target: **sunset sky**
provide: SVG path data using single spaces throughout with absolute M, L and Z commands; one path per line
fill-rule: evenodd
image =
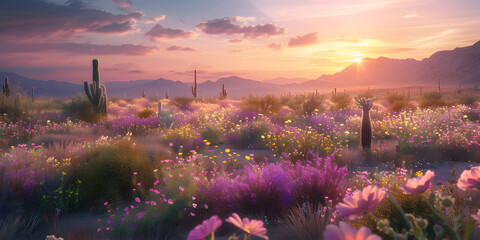
M 96 57 L 100 63 L 100 75 L 102 81 L 117 81 L 164 78 L 175 80 L 190 81 L 196 68 L 200 81 L 212 80 L 233 75 L 259 80 L 265 80 L 279 77 L 300 78 L 314 78 L 339 71 L 353 62 L 366 57 L 414 58 L 420 60 L 429 56 L 436 51 L 471 45 L 480 40 L 480 0 L 251 0 L 65 0 L 0 0 L 0 71 L 13 72 L 35 79 L 50 79 L 79 83 L 91 79 L 91 60 Z

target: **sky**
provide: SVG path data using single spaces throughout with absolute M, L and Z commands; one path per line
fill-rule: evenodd
M 195 68 L 200 82 L 234 75 L 257 80 L 267 80 L 280 77 L 313 79 L 325 74 L 332 74 L 361 59 L 379 57 L 424 59 L 437 51 L 472 45 L 480 39 L 480 0 L 209 0 L 0 0 L 0 71 L 13 72 L 35 79 L 64 81 L 78 83 L 91 80 L 91 59 L 99 59 L 101 81 L 122 81 L 163 78 L 184 81 L 192 81 Z

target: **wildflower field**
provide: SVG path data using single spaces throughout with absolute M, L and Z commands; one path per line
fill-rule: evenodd
M 442 106 L 425 105 L 422 99 L 395 102 L 387 97 L 355 99 L 349 96 L 340 97 L 316 94 L 299 94 L 290 96 L 251 96 L 239 99 L 198 99 L 177 97 L 170 99 L 107 99 L 107 115 L 97 116 L 88 99 L 82 96 L 67 100 L 37 99 L 35 106 L 26 107 L 13 118 L 11 112 L 4 111 L 0 126 L 0 239 L 182 239 L 357 239 L 480 239 L 480 116 L 479 103 L 464 104 L 455 98 L 447 98 Z

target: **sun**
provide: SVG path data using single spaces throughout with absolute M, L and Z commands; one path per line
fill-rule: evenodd
M 351 61 L 358 63 L 359 63 L 363 60 L 360 58 L 356 58 Z

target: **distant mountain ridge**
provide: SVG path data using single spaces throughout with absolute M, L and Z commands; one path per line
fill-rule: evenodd
M 458 47 L 452 50 L 439 51 L 420 61 L 413 59 L 392 59 L 384 57 L 380 57 L 375 59 L 369 58 L 365 58 L 359 63 L 353 63 L 341 71 L 331 75 L 323 75 L 315 80 L 302 83 L 302 85 L 309 85 L 315 87 L 319 87 L 326 83 L 336 83 L 338 87 L 357 86 L 363 86 L 368 85 L 374 87 L 403 87 L 413 85 L 436 85 L 439 78 L 443 86 L 458 86 L 460 82 L 465 86 L 472 86 L 480 83 L 480 40 L 475 45 L 464 47 Z
M 413 59 L 394 59 L 383 57 L 362 59 L 361 63 L 353 63 L 335 74 L 323 75 L 314 80 L 310 80 L 299 78 L 277 78 L 265 81 L 260 81 L 233 76 L 222 78 L 215 81 L 208 81 L 198 84 L 199 97 L 218 97 L 223 83 L 230 97 L 234 98 L 252 94 L 285 94 L 291 92 L 311 92 L 317 89 L 324 92 L 334 88 L 351 88 L 368 86 L 379 88 L 387 88 L 426 85 L 435 86 L 440 78 L 442 86 L 450 87 L 458 86 L 461 80 L 462 86 L 472 86 L 480 84 L 480 41 L 471 46 L 461 47 L 450 50 L 436 52 L 429 57 L 420 61 Z M 148 98 L 156 95 L 163 99 L 168 88 L 169 97 L 180 96 L 191 96 L 191 87 L 193 82 L 182 82 L 159 78 L 155 80 L 143 80 L 106 82 L 108 97 L 137 97 L 141 97 L 143 90 Z M 35 87 L 36 96 L 67 98 L 83 93 L 83 85 L 51 80 L 35 80 L 10 72 L 0 72 L 2 83 L 5 76 L 8 76 L 12 86 L 23 90 L 28 95 L 31 87 Z

